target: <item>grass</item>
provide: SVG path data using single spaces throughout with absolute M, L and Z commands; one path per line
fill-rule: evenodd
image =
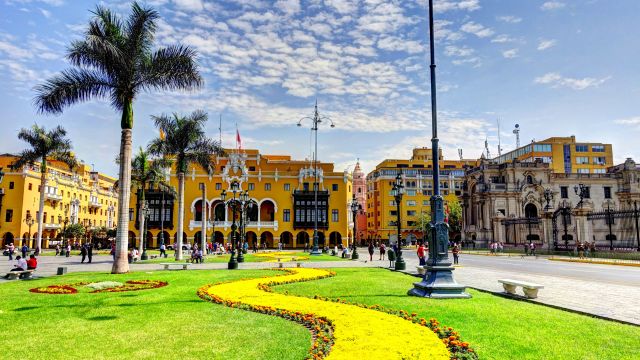
M 468 300 L 432 300 L 405 296 L 417 278 L 380 269 L 336 269 L 336 277 L 311 282 L 290 284 L 274 287 L 274 291 L 307 296 L 318 295 L 371 305 L 376 304 L 417 313 L 419 317 L 434 318 L 460 332 L 463 340 L 470 342 L 482 359 L 640 359 L 640 327 L 636 327 L 598 319 L 525 302 L 508 299 L 472 290 L 473 298 Z
M 72 358 L 111 359 L 133 358 L 138 359 L 303 359 L 312 341 L 309 332 L 300 325 L 275 317 L 230 308 L 203 301 L 195 294 L 201 285 L 222 281 L 261 276 L 277 272 L 240 270 L 236 271 L 163 271 L 150 273 L 138 272 L 122 275 L 87 273 L 25 281 L 16 281 L 0 284 L 0 338 L 5 339 L 5 354 L 27 351 L 32 359 L 68 359 Z M 125 281 L 134 279 L 166 280 L 170 284 L 162 288 L 132 292 L 61 295 L 36 294 L 28 292 L 29 288 L 84 281 Z

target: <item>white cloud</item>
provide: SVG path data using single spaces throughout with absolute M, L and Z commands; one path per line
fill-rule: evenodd
M 493 43 L 502 43 L 515 42 L 516 40 L 505 34 L 502 34 L 495 37 L 490 41 Z
M 448 11 L 459 10 L 472 11 L 480 9 L 479 0 L 442 0 L 434 2 L 434 11 L 442 13 Z
M 475 22 L 471 21 L 462 25 L 460 29 L 461 31 L 475 35 L 480 38 L 490 37 L 494 34 L 493 30 Z
M 275 7 L 279 9 L 283 12 L 288 15 L 292 15 L 297 13 L 301 10 L 300 0 L 279 0 L 275 3 Z
M 189 11 L 200 11 L 204 9 L 204 5 L 202 0 L 173 0 L 173 1 L 177 8 L 183 9 Z
M 510 15 L 506 15 L 508 16 L 501 16 L 497 17 L 497 20 L 508 23 L 513 23 L 511 24 L 520 23 L 522 20 L 522 18 Z
M 541 39 L 538 45 L 537 50 L 542 51 L 550 48 L 555 46 L 557 42 L 555 39 L 545 40 L 543 39 L 542 41 Z
M 467 57 L 473 55 L 475 51 L 473 49 L 466 46 L 460 47 L 451 45 L 445 47 L 444 53 L 446 56 L 459 57 Z
M 354 13 L 358 8 L 358 0 L 324 0 L 326 5 L 332 7 L 335 11 L 339 13 L 344 14 Z
M 518 49 L 513 48 L 515 49 L 510 49 L 502 52 L 503 57 L 509 59 L 514 58 L 518 56 Z
M 637 116 L 635 117 L 623 119 L 614 120 L 614 123 L 624 125 L 631 125 L 640 126 L 640 116 Z
M 545 11 L 555 10 L 563 8 L 567 5 L 566 4 L 562 2 L 558 1 L 547 1 L 541 5 L 541 9 Z
M 576 90 L 583 90 L 592 87 L 598 87 L 607 81 L 611 78 L 610 76 L 598 79 L 588 77 L 580 79 L 575 78 L 565 77 L 558 73 L 551 72 L 539 77 L 534 79 L 534 83 L 551 85 L 553 88 L 564 87 L 570 88 Z

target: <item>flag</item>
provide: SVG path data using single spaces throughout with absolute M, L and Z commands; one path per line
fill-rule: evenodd
M 238 129 L 236 129 L 236 147 L 241 150 L 242 150 L 242 144 L 240 135 Z

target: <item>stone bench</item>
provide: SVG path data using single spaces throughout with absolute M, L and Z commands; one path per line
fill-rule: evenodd
M 188 263 L 184 262 L 186 263 L 160 263 L 161 266 L 163 266 L 164 270 L 169 270 L 170 267 L 176 267 L 180 268 L 180 266 L 183 270 L 187 270 L 190 265 L 193 265 L 190 263 Z
M 419 265 L 417 266 L 416 267 L 416 268 L 418 272 L 418 274 L 423 275 L 427 274 L 426 273 L 426 267 L 424 266 Z
M 24 271 L 11 271 L 6 273 L 5 278 L 9 280 L 14 280 L 19 278 L 22 279 L 31 279 L 32 275 L 35 270 L 26 270 Z
M 298 268 L 302 267 L 302 262 L 298 261 L 293 261 L 296 263 L 296 267 L 298 267 Z M 284 268 L 284 262 L 278 262 L 279 268 Z
M 538 290 L 544 288 L 544 286 L 539 284 L 531 283 L 523 281 L 508 279 L 501 279 L 497 281 L 503 284 L 503 289 L 509 294 L 515 295 L 517 287 L 519 286 L 523 288 L 524 295 L 528 298 L 532 299 L 537 298 Z

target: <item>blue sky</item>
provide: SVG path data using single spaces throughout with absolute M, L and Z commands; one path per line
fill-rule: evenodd
M 316 97 L 321 113 L 332 118 L 336 128 L 323 127 L 319 133 L 319 159 L 335 162 L 338 171 L 352 166 L 359 157 L 367 172 L 383 159 L 409 157 L 413 146 L 430 146 L 428 43 L 426 0 L 245 0 L 223 1 L 179 0 L 149 0 L 145 4 L 155 7 L 161 15 L 157 36 L 159 46 L 181 42 L 197 49 L 206 86 L 194 93 L 151 93 L 140 96 L 135 105 L 134 147 L 145 146 L 156 134 L 150 115 L 203 109 L 210 114 L 209 135 L 218 139 L 218 117 L 223 116 L 223 145 L 234 146 L 236 123 L 246 148 L 258 148 L 264 153 L 289 154 L 300 160 L 310 155 L 310 130 L 294 126 L 301 117 L 311 115 Z M 613 143 L 616 163 L 630 156 L 640 161 L 636 140 L 640 129 L 638 44 L 640 3 L 636 0 L 603 1 L 535 0 L 435 0 L 438 97 L 441 144 L 447 157 L 457 157 L 457 149 L 461 148 L 465 157 L 480 157 L 487 137 L 492 155 L 497 155 L 497 119 L 501 119 L 502 151 L 514 148 L 513 126 L 520 123 L 522 143 L 552 136 L 576 135 L 578 140 Z M 96 3 L 70 0 L 0 0 L 0 152 L 16 152 L 24 146 L 15 139 L 18 129 L 36 123 L 49 127 L 60 124 L 68 130 L 78 156 L 102 171 L 115 175 L 118 171 L 113 161 L 119 149 L 119 114 L 104 101 L 73 106 L 57 117 L 37 114 L 33 106 L 33 85 L 68 67 L 64 50 L 71 40 L 81 36 Z M 102 1 L 124 15 L 129 12 L 129 1 Z

